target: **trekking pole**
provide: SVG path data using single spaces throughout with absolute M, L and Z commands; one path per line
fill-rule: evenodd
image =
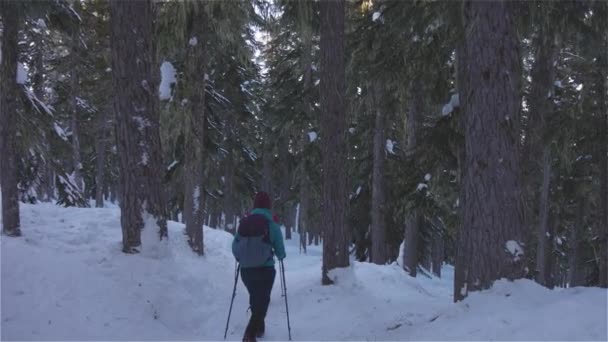
M 224 340 L 226 340 L 229 323 L 234 300 L 236 295 L 236 289 L 239 275 L 240 265 L 237 261 L 235 264 L 235 279 L 233 291 L 231 301 L 229 312 L 226 325 L 224 337 Z
M 291 333 L 290 323 L 288 305 L 287 294 L 286 287 L 285 272 L 283 260 L 280 260 L 280 265 L 282 276 L 282 281 L 285 297 L 286 312 L 287 316 L 287 321 L 289 338 L 290 342 L 292 340 Z
M 282 264 L 282 259 L 280 262 L 280 269 L 281 273 L 280 277 L 281 287 L 281 297 L 285 297 L 284 286 L 284 280 L 282 274 L 282 269 L 283 271 Z

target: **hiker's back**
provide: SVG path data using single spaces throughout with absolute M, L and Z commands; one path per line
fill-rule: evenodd
M 247 216 L 240 221 L 235 238 L 235 242 L 233 245 L 233 254 L 243 268 L 260 267 L 270 264 L 272 266 L 273 256 L 272 244 L 270 238 L 270 222 L 264 215 L 255 213 Z

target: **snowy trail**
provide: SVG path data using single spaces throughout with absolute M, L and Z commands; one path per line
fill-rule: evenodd
M 64 208 L 44 204 L 22 206 L 23 239 L 1 237 L 1 339 L 6 340 L 222 340 L 234 278 L 234 261 L 230 252 L 231 236 L 222 231 L 205 228 L 206 257 L 196 257 L 187 247 L 181 223 L 169 222 L 169 254 L 163 257 L 151 255 L 125 255 L 120 252 L 119 212 L 117 208 L 99 209 Z M 352 267 L 331 273 L 337 281 L 335 286 L 320 286 L 321 249 L 311 245 L 306 255 L 300 254 L 296 236 L 287 242 L 286 277 L 293 339 L 301 340 L 607 340 L 606 289 L 578 288 L 549 291 L 525 279 L 514 283 L 499 281 L 491 290 L 471 295 L 464 303 L 452 304 L 452 268 L 446 266 L 443 279 L 409 278 L 397 265 L 381 266 L 356 262 Z M 268 315 L 266 341 L 287 339 L 285 308 L 277 275 Z M 239 282 L 228 336 L 228 340 L 240 340 L 248 318 L 247 289 Z

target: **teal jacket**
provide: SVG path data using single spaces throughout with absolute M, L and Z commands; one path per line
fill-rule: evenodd
M 270 223 L 269 232 L 269 236 L 270 240 L 275 256 L 280 260 L 284 259 L 286 256 L 283 237 L 280 227 L 277 223 L 274 222 L 272 214 L 269 209 L 255 208 L 257 209 L 252 210 L 250 214 L 260 214 L 266 217 Z M 235 250 L 236 242 L 239 237 L 238 232 L 237 232 L 234 237 L 232 244 L 232 250 L 234 256 L 235 254 Z M 262 265 L 265 267 L 273 267 L 275 263 L 274 257 Z

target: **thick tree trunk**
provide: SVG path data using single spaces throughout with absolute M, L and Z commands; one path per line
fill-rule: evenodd
M 189 42 L 187 48 L 186 74 L 187 84 L 184 91 L 184 99 L 188 100 L 186 105 L 187 117 L 187 132 L 186 137 L 188 148 L 186 154 L 186 162 L 185 169 L 187 173 L 185 180 L 185 205 L 184 212 L 187 213 L 186 228 L 189 239 L 189 244 L 194 252 L 200 255 L 204 255 L 203 229 L 205 214 L 205 205 L 204 148 L 206 119 L 205 88 L 206 84 L 205 77 L 207 66 L 206 49 L 206 32 L 207 18 L 204 9 L 194 6 L 190 8 L 192 22 Z
M 551 243 L 553 237 L 550 231 L 549 222 L 550 208 L 549 195 L 551 176 L 551 156 L 550 145 L 545 145 L 543 152 L 543 177 L 540 200 L 540 210 L 537 240 L 538 242 L 536 260 L 536 281 L 543 286 L 551 287 L 552 285 L 550 269 L 549 265 L 552 254 Z
M 347 227 L 347 209 L 348 205 L 347 186 L 347 180 L 343 167 L 347 164 L 346 145 L 346 131 L 347 127 L 345 101 L 345 12 L 345 0 L 340 0 L 320 2 L 321 27 L 320 54 L 321 78 L 321 103 L 322 175 L 323 186 L 322 195 L 323 249 L 322 284 L 327 285 L 333 283 L 328 274 L 331 269 L 349 266 L 349 235 Z
M 417 138 L 423 106 L 422 85 L 419 77 L 414 77 L 410 84 L 409 95 L 409 109 L 407 117 L 407 124 L 406 128 L 407 136 L 407 142 L 406 153 L 408 158 L 412 158 L 417 148 Z M 419 252 L 418 248 L 419 238 L 419 227 L 421 218 L 416 210 L 412 210 L 407 215 L 405 223 L 404 238 L 403 268 L 414 278 L 417 274 L 417 270 L 419 259 Z
M 517 279 L 525 276 L 524 253 L 523 244 L 526 228 L 523 209 L 519 143 L 519 122 L 521 101 L 520 92 L 520 72 L 519 43 L 513 20 L 511 2 L 495 2 L 469 1 L 464 4 L 465 24 L 465 60 L 467 72 L 461 92 L 460 98 L 467 98 L 465 110 L 465 154 L 466 164 L 463 188 L 464 200 L 462 233 L 459 238 L 458 253 L 462 255 L 461 263 L 456 263 L 464 277 L 455 279 L 455 300 L 463 299 L 468 292 L 489 288 L 499 278 Z
M 167 236 L 167 226 L 161 178 L 163 172 L 159 130 L 158 90 L 159 76 L 159 69 L 156 64 L 155 55 L 152 0 L 140 1 L 110 1 L 111 25 L 111 47 L 114 99 L 114 110 L 116 117 L 116 135 L 120 169 L 120 192 L 121 222 L 123 234 L 123 251 L 127 253 L 137 252 L 137 247 L 141 245 L 141 231 L 144 227 L 144 214 L 151 214 L 156 221 L 159 240 Z
M 385 209 L 385 187 L 386 129 L 386 114 L 382 107 L 383 99 L 382 85 L 379 82 L 373 85 L 374 99 L 375 121 L 373 143 L 373 159 L 371 221 L 371 262 L 377 264 L 382 265 L 387 262 L 386 226 Z
M 71 118 L 70 122 L 71 134 L 73 177 L 75 185 L 78 189 L 80 193 L 84 194 L 84 181 L 82 175 L 82 168 L 80 140 L 79 117 L 78 101 L 77 101 L 79 90 L 79 80 L 77 72 L 77 68 L 71 68 L 70 77 L 70 108 Z M 73 65 L 78 65 L 80 61 L 79 62 L 80 29 L 77 27 L 73 29 L 71 40 L 72 47 L 71 56 L 71 61 Z
M 18 177 L 17 130 L 16 132 L 18 88 L 16 81 L 19 50 L 18 43 L 18 37 L 20 18 L 20 4 L 13 1 L 0 1 L 0 12 L 3 18 L 3 25 L 4 29 L 1 46 L 2 60 L 0 66 L 0 153 L 1 157 L 0 166 L 0 188 L 2 199 L 2 230 L 5 235 L 12 236 L 21 236 L 18 194 Z
M 104 205 L 104 183 L 105 165 L 107 133 L 107 117 L 106 110 L 102 110 L 99 118 L 97 135 L 96 138 L 96 172 L 95 176 L 96 188 L 96 207 L 101 209 Z

